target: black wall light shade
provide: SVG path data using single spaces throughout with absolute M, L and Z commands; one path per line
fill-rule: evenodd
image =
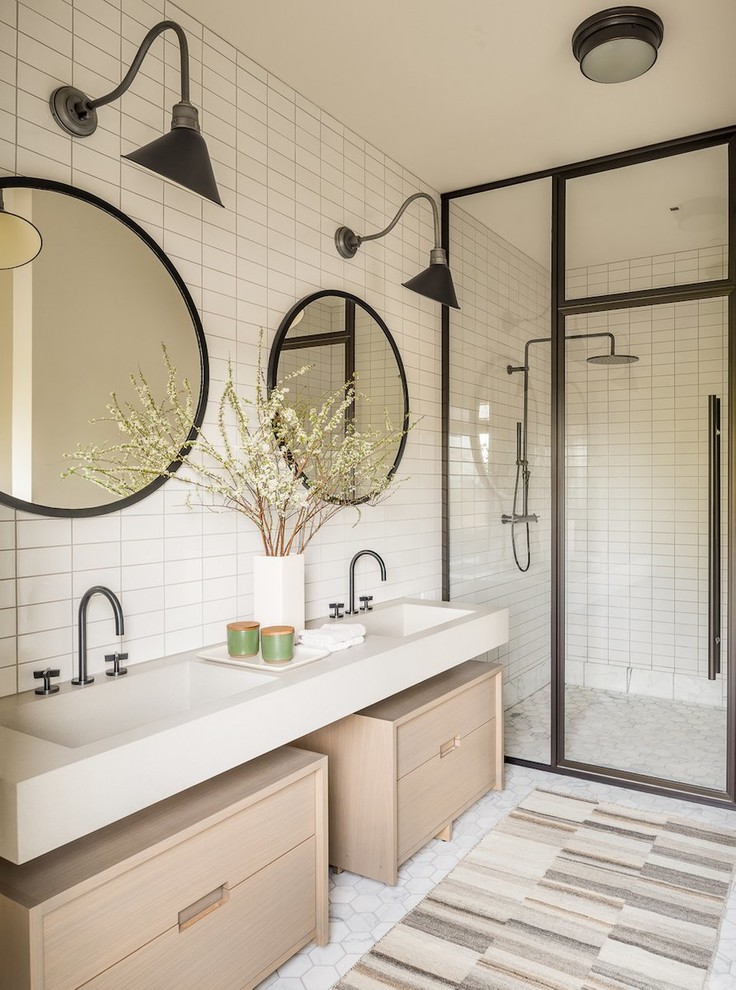
M 402 284 L 407 288 L 433 300 L 456 309 L 460 308 L 458 303 L 450 270 L 447 264 L 444 248 L 432 249 L 431 257 L 437 254 L 438 260 L 430 263 L 429 267 Z M 438 258 L 441 251 L 441 260 Z
M 584 20 L 576 29 L 572 38 L 572 51 L 586 77 L 599 83 L 614 83 L 628 81 L 642 75 L 654 65 L 664 34 L 664 26 L 660 17 L 649 9 L 632 6 L 619 6 L 601 11 Z
M 432 197 L 425 193 L 416 193 L 409 197 L 401 206 L 391 222 L 384 230 L 374 234 L 361 236 L 346 226 L 339 227 L 335 234 L 335 243 L 338 253 L 344 258 L 349 259 L 354 257 L 361 244 L 366 241 L 378 239 L 386 235 L 393 229 L 408 206 L 417 199 L 426 199 L 431 204 L 433 212 L 435 245 L 430 254 L 430 266 L 403 284 L 407 288 L 451 308 L 459 309 L 451 273 L 447 263 L 446 251 L 440 245 L 439 213 L 436 203 Z
M 122 157 L 180 185 L 221 206 L 222 205 L 205 141 L 197 127 L 172 123 L 172 130 L 137 150 Z M 174 108 L 174 122 L 183 110 L 196 110 L 189 105 L 176 104 Z
M 206 144 L 200 132 L 197 109 L 189 101 L 190 84 L 188 43 L 182 27 L 173 21 L 161 21 L 148 32 L 123 80 L 110 94 L 93 100 L 76 87 L 66 86 L 55 89 L 50 98 L 50 107 L 53 117 L 62 129 L 73 136 L 84 137 L 91 135 L 97 129 L 97 109 L 118 99 L 128 90 L 154 40 L 166 30 L 174 30 L 179 41 L 180 58 L 181 100 L 173 106 L 171 131 L 140 149 L 123 157 L 222 206 Z

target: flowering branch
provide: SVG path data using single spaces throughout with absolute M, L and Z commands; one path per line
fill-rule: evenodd
M 308 365 L 283 378 L 270 392 L 265 384 L 260 351 L 254 401 L 238 395 L 231 367 L 218 405 L 216 439 L 193 427 L 195 404 L 189 380 L 177 383 L 177 374 L 164 347 L 167 381 L 164 398 L 157 402 L 142 371 L 129 376 L 138 401 L 122 402 L 113 393 L 104 420 L 114 422 L 125 439 L 117 443 L 82 446 L 66 457 L 76 462 L 62 476 L 78 475 L 119 496 L 133 495 L 156 479 L 175 477 L 194 490 L 203 504 L 236 509 L 260 530 L 266 555 L 279 556 L 302 552 L 321 528 L 341 510 L 358 498 L 375 505 L 398 483 L 391 469 L 405 429 L 393 427 L 387 416 L 384 430 L 367 427 L 358 433 L 349 415 L 356 398 L 369 401 L 357 392 L 352 381 L 324 397 L 319 406 L 300 408 L 288 401 L 289 382 L 309 371 Z M 190 438 L 182 451 L 182 437 Z

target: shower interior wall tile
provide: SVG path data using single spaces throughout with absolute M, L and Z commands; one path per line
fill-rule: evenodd
M 566 430 L 566 582 L 567 681 L 590 687 L 723 705 L 725 681 L 707 682 L 707 573 L 705 553 L 707 438 L 702 425 L 707 394 L 722 396 L 722 424 L 727 423 L 725 309 L 722 299 L 570 318 L 567 333 L 614 332 L 619 352 L 639 355 L 638 364 L 604 370 L 584 360 L 600 351 L 601 340 L 578 341 L 568 344 Z M 500 523 L 501 514 L 512 510 L 516 455 L 515 427 L 522 410 L 521 376 L 506 375 L 506 364 L 521 364 L 525 340 L 550 333 L 543 316 L 549 298 L 549 273 L 453 203 L 450 212 L 453 264 L 462 310 L 451 314 L 450 411 L 450 513 L 451 595 L 454 600 L 508 605 L 511 609 L 511 641 L 492 656 L 505 665 L 505 705 L 516 704 L 549 682 L 550 559 L 549 554 L 549 353 L 542 345 L 530 349 L 529 457 L 532 475 L 530 510 L 540 512 L 540 522 L 532 527 L 532 568 L 522 575 L 513 564 L 509 528 Z M 725 276 L 725 248 L 719 247 L 568 271 L 568 294 L 575 297 Z M 724 510 L 723 587 L 727 566 Z
M 510 607 L 510 643 L 488 655 L 505 668 L 504 697 L 507 708 L 549 684 L 550 674 L 550 366 L 548 346 L 536 345 L 530 349 L 528 452 L 531 474 L 529 511 L 539 513 L 539 522 L 530 526 L 532 566 L 522 574 L 514 564 L 510 527 L 501 523 L 501 515 L 512 511 L 516 466 L 516 423 L 522 419 L 523 375 L 507 375 L 507 365 L 521 365 L 527 339 L 549 336 L 549 272 L 454 203 L 450 211 L 452 262 L 461 310 L 451 312 L 450 407 L 450 587 L 452 600 Z M 516 528 L 520 559 L 525 562 L 526 545 L 522 527 Z
M 433 241 L 432 214 L 425 203 L 409 208 L 400 227 L 383 242 L 368 245 L 350 262 L 337 257 L 332 239 L 336 226 L 347 222 L 361 231 L 385 228 L 404 198 L 417 191 L 435 192 L 198 22 L 165 0 L 124 0 L 123 5 L 76 0 L 0 2 L 0 172 L 60 180 L 96 193 L 129 213 L 171 255 L 200 311 L 210 354 L 211 382 L 205 426 L 216 424 L 216 403 L 231 360 L 244 394 L 252 394 L 261 328 L 267 349 L 286 311 L 299 299 L 321 288 L 354 291 L 378 311 L 395 337 L 407 371 L 411 416 L 420 423 L 411 431 L 399 474 L 404 480 L 398 491 L 380 507 L 365 507 L 357 527 L 350 508 L 326 526 L 306 552 L 306 617 L 326 615 L 328 602 L 346 593 L 348 560 L 365 545 L 379 551 L 387 563 L 388 581 L 367 567 L 360 586 L 379 602 L 402 595 L 441 596 L 441 387 L 439 307 L 400 286 L 424 266 Z M 71 677 L 76 640 L 76 608 L 80 597 L 91 584 L 104 583 L 121 595 L 129 628 L 124 644 L 133 663 L 223 640 L 225 622 L 251 615 L 253 555 L 263 552 L 257 532 L 230 511 L 186 510 L 181 489 L 171 483 L 142 502 L 107 516 L 69 520 L 46 519 L 0 507 L 0 695 L 32 687 L 32 669 L 48 659 L 62 666 L 62 679 Z M 192 98 L 202 109 L 201 120 L 226 208 L 221 209 L 120 160 L 119 155 L 160 135 L 178 93 L 178 50 L 172 38 L 157 39 L 130 91 L 116 104 L 100 109 L 98 132 L 82 144 L 67 137 L 54 125 L 46 105 L 51 88 L 69 82 L 105 91 L 120 80 L 146 30 L 164 16 L 180 21 L 189 35 L 192 59 Z M 99 600 L 90 607 L 90 668 L 102 671 L 104 653 L 118 648 L 108 604 Z
M 726 313 L 723 299 L 712 299 L 569 319 L 567 333 L 609 331 L 615 334 L 618 352 L 639 355 L 639 363 L 604 370 L 584 360 L 600 350 L 600 340 L 568 344 L 566 421 L 568 569 L 567 654 L 584 665 L 584 685 L 708 704 L 724 704 L 724 681 L 707 682 L 707 395 L 721 396 L 722 444 L 727 445 Z M 630 270 L 658 272 L 672 281 L 672 272 L 689 271 L 687 279 L 721 276 L 722 248 L 701 252 L 630 262 Z M 596 269 L 590 281 L 584 269 L 571 274 L 579 295 L 600 290 L 601 281 L 610 288 L 615 268 L 616 291 L 636 287 L 622 280 L 622 266 L 609 266 L 609 281 Z M 722 555 L 724 595 L 727 563 L 724 476 Z M 722 650 L 726 649 L 724 621 Z

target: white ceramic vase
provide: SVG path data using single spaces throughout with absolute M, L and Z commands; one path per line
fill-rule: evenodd
M 261 628 L 274 625 L 292 625 L 297 635 L 304 627 L 305 611 L 304 554 L 291 554 L 286 556 L 254 556 L 254 599 L 253 618 L 261 624 Z

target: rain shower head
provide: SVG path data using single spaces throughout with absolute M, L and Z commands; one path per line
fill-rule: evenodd
M 586 358 L 589 364 L 612 366 L 610 365 L 622 365 L 636 363 L 639 359 L 637 356 L 625 354 L 610 353 L 610 354 L 597 355 Z

